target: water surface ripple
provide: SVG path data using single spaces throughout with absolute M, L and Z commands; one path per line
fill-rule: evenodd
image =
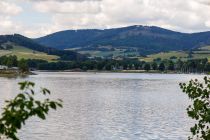
M 38 73 L 38 75 L 31 76 L 25 79 L 35 82 L 40 86 L 49 88 L 52 92 L 51 99 L 61 98 L 64 102 L 64 108 L 57 111 L 51 111 L 46 121 L 41 121 L 35 117 L 27 121 L 27 125 L 19 132 L 20 140 L 105 140 L 186 140 L 189 134 L 189 129 L 193 122 L 187 118 L 185 109 L 189 103 L 185 94 L 183 94 L 179 88 L 178 83 L 187 81 L 193 78 L 202 78 L 202 75 L 154 74 L 140 74 L 106 73 Z M 2 106 L 4 100 L 13 97 L 18 93 L 17 83 L 24 79 L 12 79 L 0 78 L 0 105 Z

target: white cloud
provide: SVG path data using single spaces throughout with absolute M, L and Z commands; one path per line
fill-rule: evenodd
M 73 2 L 71 1 L 76 2 L 90 1 L 103 1 L 101 0 L 28 0 L 31 1 L 35 2 L 44 1 L 42 2 L 51 1 L 64 2 Z
M 28 0 L 35 10 L 34 15 L 38 12 L 44 14 L 42 13 L 46 13 L 51 20 L 45 21 L 43 22 L 39 21 L 34 25 L 29 25 L 22 21 L 21 28 L 26 30 L 21 30 L 18 32 L 34 37 L 41 36 L 50 33 L 62 30 L 71 29 L 98 28 L 108 28 L 124 26 L 134 25 L 151 25 L 158 26 L 175 30 L 183 32 L 193 32 L 210 30 L 210 14 L 209 10 L 210 6 L 209 0 L 173 0 L 175 1 L 167 0 Z M 10 16 L 5 21 L 1 23 L 5 26 L 10 24 L 14 24 L 11 17 L 21 12 L 21 8 L 14 4 L 9 3 L 5 0 L 2 0 L 5 2 L 0 2 L 0 11 L 0 15 L 5 15 Z M 10 7 L 8 8 L 1 8 L 2 7 Z M 25 13 L 29 12 L 26 9 Z M 13 0 L 16 1 L 21 1 L 21 0 Z
M 210 1 L 208 0 L 197 0 L 199 3 L 207 5 L 210 5 Z
M 14 4 L 4 0 L 0 1 L 0 28 L 1 26 L 0 31 L 0 33 L 3 34 L 7 34 L 13 32 L 19 31 L 19 26 L 17 22 L 15 23 L 13 22 L 11 18 L 14 16 L 18 15 L 21 11 L 22 13 L 22 8 Z
M 44 12 L 53 13 L 74 14 L 86 13 L 93 14 L 100 12 L 100 7 L 99 2 L 91 1 L 83 1 L 79 2 L 71 1 L 72 2 L 67 1 L 63 2 L 53 1 L 46 1 L 42 2 L 36 2 L 34 6 L 37 11 Z
M 0 27 L 0 33 L 3 34 L 9 34 L 17 32 L 19 32 L 21 27 L 20 24 L 12 22 L 11 18 L 8 16 L 0 16 L 0 22 L 1 20 L 0 25 L 1 29 Z
M 202 4 L 200 0 L 178 0 L 174 1 L 164 0 L 119 0 L 104 0 L 100 2 L 93 2 L 94 4 L 97 3 L 96 5 L 89 9 L 87 9 L 89 2 L 86 2 L 86 4 L 75 2 L 63 2 L 59 4 L 51 1 L 51 4 L 45 4 L 42 2 L 39 3 L 39 6 L 43 5 L 44 7 L 48 7 L 44 11 L 41 7 L 40 10 L 36 5 L 36 9 L 44 12 L 53 12 L 53 25 L 58 27 L 59 25 L 60 30 L 65 29 L 93 28 L 97 28 L 116 27 L 137 24 L 150 25 L 154 25 L 176 30 L 187 32 L 197 31 L 204 30 L 208 30 L 208 27 L 206 23 L 207 20 L 210 20 L 210 14 L 207 12 L 209 8 Z M 100 10 L 96 10 L 92 11 L 92 9 L 98 9 L 95 7 L 100 7 Z M 67 12 L 70 14 L 63 14 Z
M 3 15 L 16 15 L 22 11 L 22 8 L 12 3 L 9 3 L 3 0 L 1 1 L 0 2 L 0 14 Z

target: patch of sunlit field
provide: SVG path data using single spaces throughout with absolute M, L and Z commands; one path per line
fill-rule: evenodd
M 24 47 L 18 46 L 13 46 L 13 49 L 9 50 L 0 50 L 0 56 L 11 55 L 15 55 L 19 58 L 17 59 L 23 59 L 21 58 L 28 59 L 39 59 L 49 61 L 55 61 L 60 57 L 53 55 L 49 55 L 45 53 L 32 50 Z

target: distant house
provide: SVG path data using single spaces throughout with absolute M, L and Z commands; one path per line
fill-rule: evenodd
M 4 65 L 0 65 L 0 70 L 4 70 L 8 69 L 8 67 Z

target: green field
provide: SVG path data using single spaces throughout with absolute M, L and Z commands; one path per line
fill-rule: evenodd
M 210 63 L 210 46 L 204 46 L 206 47 L 201 47 L 199 51 L 194 51 L 193 57 L 198 58 L 208 58 L 208 59 Z
M 179 59 L 183 60 L 187 60 L 188 58 L 188 52 L 180 51 L 173 51 L 169 52 L 164 52 L 151 55 L 148 55 L 147 57 L 139 59 L 147 62 L 149 62 L 153 61 L 153 60 L 158 58 L 165 59 L 169 59 L 173 56 L 175 56 Z M 194 51 L 192 55 L 192 58 L 190 59 L 197 59 L 208 58 L 209 62 L 210 60 L 210 54 L 209 50 L 203 50 L 203 49 L 199 51 Z M 210 47 L 209 48 L 210 50 Z
M 111 56 L 115 57 L 122 56 L 138 56 L 138 53 L 136 52 L 125 52 L 125 50 L 121 49 L 116 49 L 113 51 L 79 51 L 79 53 L 84 54 L 89 54 L 93 57 L 107 57 Z
M 17 59 L 23 59 L 21 58 L 28 59 L 40 59 L 48 61 L 54 61 L 58 59 L 60 57 L 53 55 L 48 55 L 45 53 L 40 52 L 36 51 L 34 51 L 30 49 L 24 47 L 18 46 L 13 46 L 13 49 L 9 50 L 0 50 L 0 56 L 11 55 L 15 55 L 19 58 Z
M 135 50 L 136 49 L 135 47 L 133 52 L 127 52 L 126 49 L 121 48 L 116 48 L 112 51 L 98 51 L 94 50 L 86 51 L 78 51 L 79 53 L 84 54 L 88 54 L 93 57 L 116 57 L 120 56 L 121 57 L 138 58 L 142 61 L 151 62 L 155 59 L 160 58 L 163 60 L 164 59 L 169 59 L 174 56 L 178 58 L 176 59 L 187 60 L 189 59 L 189 53 L 190 52 L 181 51 L 177 51 L 163 52 L 155 54 L 149 55 L 146 57 L 140 57 L 138 52 L 136 51 Z M 193 51 L 192 56 L 190 59 L 197 59 L 208 58 L 210 62 L 210 46 L 204 46 L 206 47 L 202 47 Z M 101 48 L 111 49 L 113 47 L 107 46 L 102 46 Z M 72 50 L 77 51 L 78 48 L 73 48 L 69 50 Z
M 170 51 L 172 52 L 164 52 L 151 55 L 148 55 L 146 58 L 140 59 L 146 61 L 146 62 L 150 62 L 154 60 L 155 59 L 159 58 L 164 59 L 170 59 L 170 57 L 175 56 L 178 58 L 182 58 L 183 59 L 187 57 L 189 55 L 187 53 L 183 52 L 179 51 L 181 52 L 174 51 Z
M 210 46 L 204 46 L 206 47 L 201 47 L 201 50 L 209 50 L 210 52 Z

